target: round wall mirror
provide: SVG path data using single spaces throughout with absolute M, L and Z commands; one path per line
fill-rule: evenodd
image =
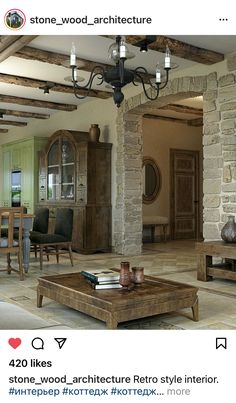
M 161 186 L 161 176 L 159 168 L 155 161 L 155 160 L 150 157 L 144 157 L 143 160 L 143 202 L 147 204 L 153 202 L 156 198 L 160 190 Z

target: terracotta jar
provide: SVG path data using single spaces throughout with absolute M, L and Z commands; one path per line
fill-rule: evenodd
M 99 141 L 100 133 L 100 129 L 98 124 L 91 124 L 91 126 L 89 130 L 89 140 L 93 142 L 97 142 Z
M 132 267 L 132 280 L 135 284 L 139 285 L 137 284 L 142 284 L 144 281 L 144 268 L 142 267 Z
M 121 262 L 120 267 L 120 276 L 119 283 L 124 287 L 128 287 L 130 285 L 131 281 L 130 263 L 128 262 Z

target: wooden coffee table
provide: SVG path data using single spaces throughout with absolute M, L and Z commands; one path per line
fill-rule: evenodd
M 121 289 L 116 289 L 94 290 L 91 286 L 80 273 L 68 273 L 68 274 L 45 276 L 38 278 L 37 299 L 37 306 L 42 308 L 42 301 L 44 296 L 72 308 L 105 322 L 109 329 L 115 329 L 120 322 L 123 322 L 178 310 L 182 308 L 192 308 L 193 321 L 198 321 L 198 298 L 197 294 L 198 288 L 188 285 L 158 278 L 150 276 L 145 276 L 145 280 L 143 284 L 136 286 L 131 290 Z

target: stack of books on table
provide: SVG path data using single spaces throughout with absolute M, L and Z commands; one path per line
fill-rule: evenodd
M 82 275 L 87 279 L 94 289 L 108 289 L 121 288 L 123 287 L 119 284 L 119 280 L 120 276 L 119 272 L 116 272 L 111 269 L 96 269 L 98 270 L 92 269 L 94 270 L 87 270 L 81 271 L 81 275 Z

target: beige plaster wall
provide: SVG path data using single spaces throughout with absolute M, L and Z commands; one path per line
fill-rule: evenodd
M 93 99 L 95 100 L 90 100 L 78 106 L 77 110 L 70 112 L 55 112 L 48 120 L 31 119 L 27 126 L 22 128 L 21 127 L 11 128 L 7 134 L 7 135 L 0 135 L 0 145 L 6 143 L 34 136 L 49 137 L 56 131 L 62 129 L 88 131 L 92 123 L 98 123 L 101 130 L 101 134 L 100 141 L 109 142 L 113 144 L 112 151 L 112 205 L 114 205 L 115 196 L 116 192 L 115 179 L 116 138 L 117 140 L 116 131 L 116 121 L 117 109 L 112 99 L 105 100 Z M 0 173 L 0 186 L 2 181 L 1 172 Z M 0 148 L 0 158 L 1 156 L 1 146 Z
M 113 142 L 116 137 L 115 134 L 115 120 L 117 112 L 116 108 L 111 99 L 107 100 L 91 99 L 88 101 L 78 106 L 77 110 L 70 112 L 59 111 L 52 114 L 48 120 L 31 119 L 26 127 L 19 127 L 11 128 L 7 134 L 8 135 L 0 136 L 0 145 L 12 141 L 33 136 L 43 136 L 50 137 L 56 130 L 64 129 L 88 131 L 91 123 L 99 123 L 101 130 L 101 141 L 106 141 Z
M 159 167 L 162 178 L 162 184 L 160 192 L 155 201 L 150 204 L 143 204 L 143 216 L 156 215 L 169 217 L 169 207 L 170 203 L 169 196 L 170 169 L 169 152 L 171 148 L 190 150 L 200 150 L 200 172 L 202 176 L 202 127 L 191 127 L 185 124 L 179 123 L 174 123 L 161 120 L 143 119 L 143 156 L 148 156 L 153 158 Z

